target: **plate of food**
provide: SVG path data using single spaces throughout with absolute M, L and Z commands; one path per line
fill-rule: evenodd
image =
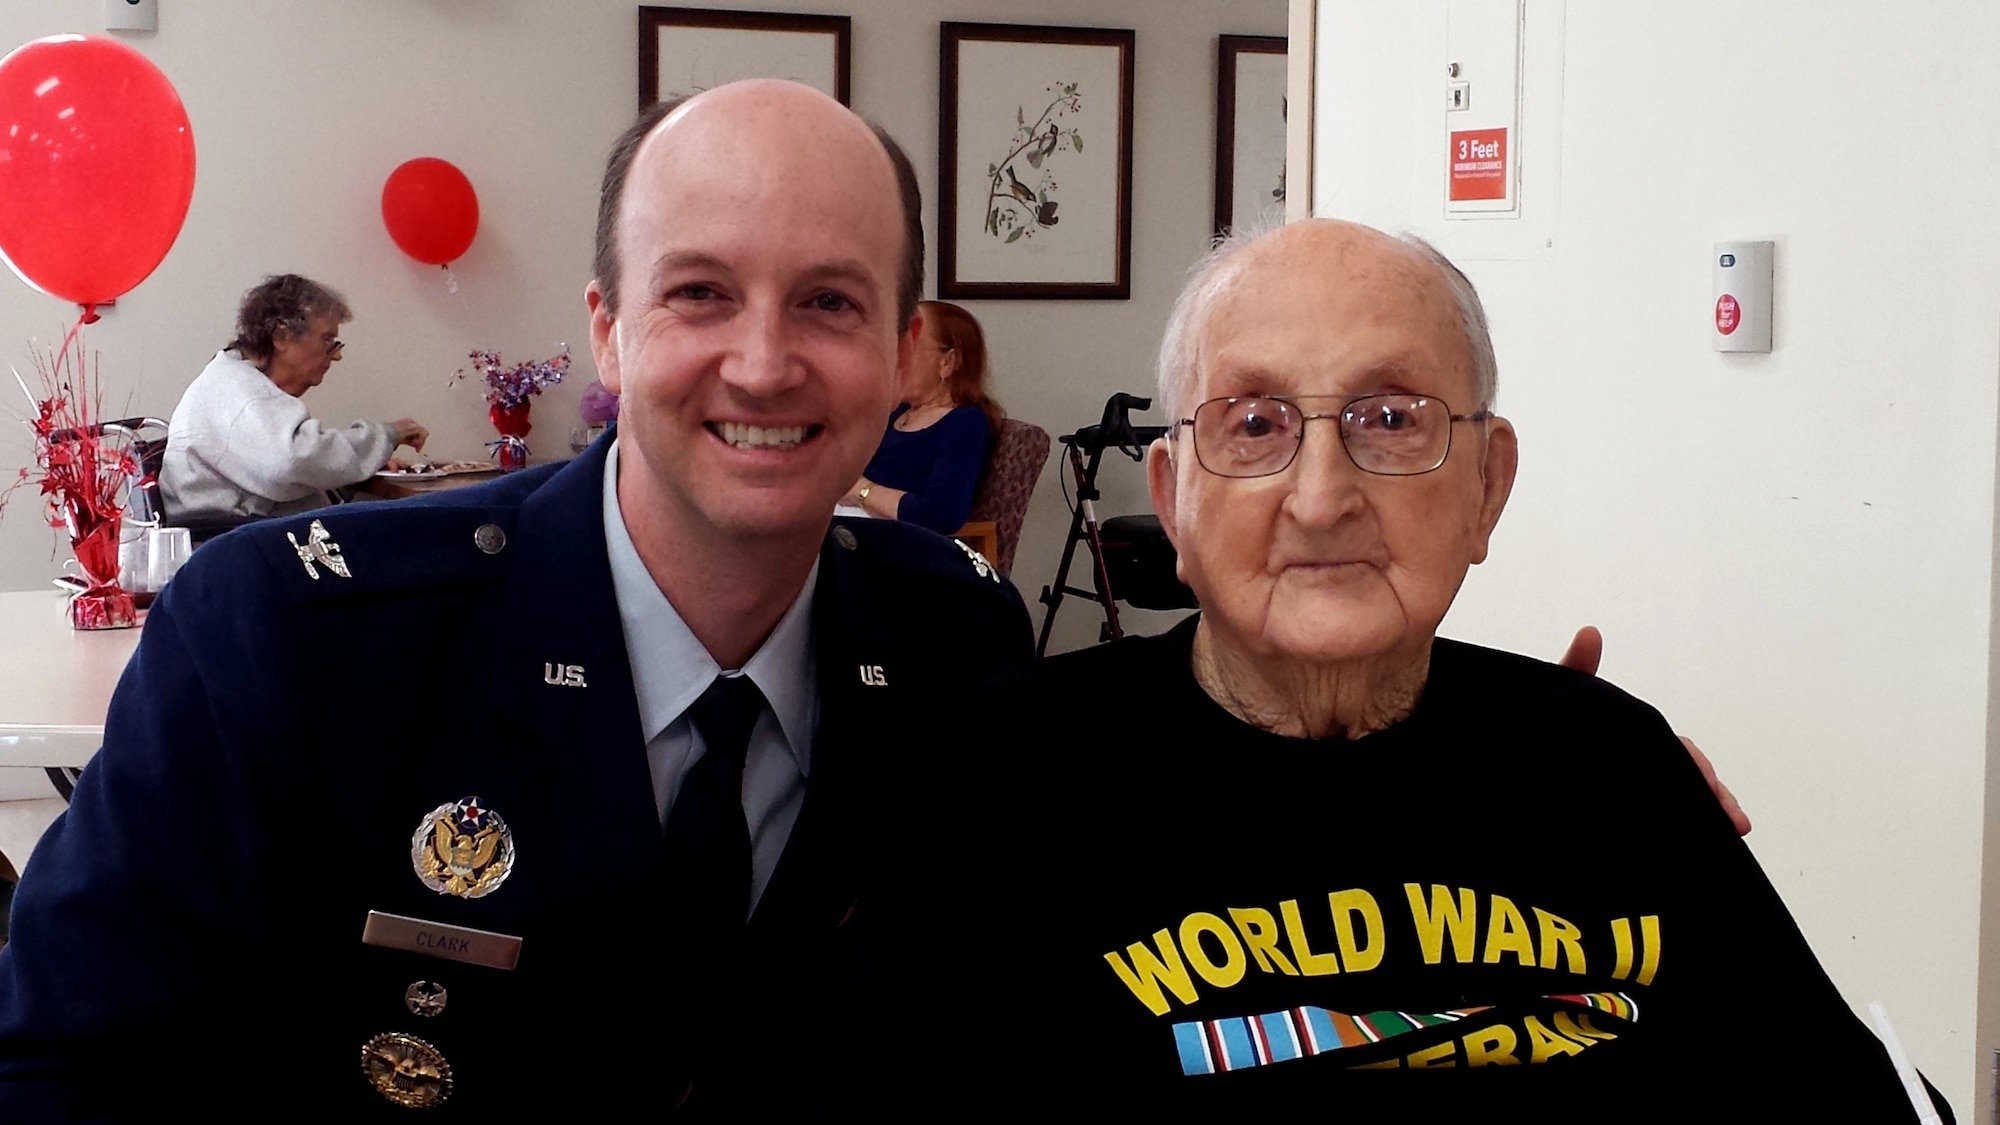
M 456 475 L 492 472 L 498 471 L 490 462 L 440 460 L 415 462 L 405 469 L 384 469 L 374 474 L 380 478 L 405 481 L 431 480 Z

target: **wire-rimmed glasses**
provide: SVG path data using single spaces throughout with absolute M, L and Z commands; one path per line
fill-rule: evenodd
M 1189 427 L 1197 462 L 1210 473 L 1231 478 L 1255 478 L 1284 472 L 1297 456 L 1308 422 L 1317 419 L 1336 420 L 1339 437 L 1350 462 L 1366 473 L 1396 476 L 1420 475 L 1440 468 L 1449 454 L 1454 423 L 1465 421 L 1483 421 L 1491 417 L 1491 411 L 1455 415 L 1444 401 L 1433 396 L 1402 394 L 1371 394 L 1367 395 L 1231 396 L 1200 402 L 1191 417 L 1178 420 L 1175 425 Z M 1342 404 L 1332 412 L 1310 412 L 1305 403 L 1332 400 Z

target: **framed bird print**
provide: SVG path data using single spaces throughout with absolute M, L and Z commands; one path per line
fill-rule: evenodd
M 1130 30 L 946 22 L 941 25 L 941 98 L 939 154 L 939 296 L 948 299 L 1128 299 L 1130 295 L 1130 241 L 1134 32 Z
M 1268 218 L 1282 223 L 1285 214 L 1287 141 L 1287 38 L 1225 35 L 1219 36 L 1214 221 L 1217 235 L 1248 229 Z
M 779 78 L 803 82 L 848 105 L 851 22 L 850 17 L 652 6 L 638 8 L 639 109 L 643 109 L 666 97 L 692 94 L 743 78 Z

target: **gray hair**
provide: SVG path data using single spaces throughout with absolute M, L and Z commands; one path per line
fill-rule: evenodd
M 1157 385 L 1161 408 L 1174 420 L 1183 417 L 1194 404 L 1186 401 L 1195 380 L 1202 335 L 1217 301 L 1234 287 L 1242 273 L 1234 264 L 1241 252 L 1283 226 L 1275 222 L 1257 225 L 1218 239 L 1194 266 L 1171 311 L 1162 338 L 1157 369 Z M 1475 412 L 1492 409 L 1497 391 L 1497 363 L 1485 311 L 1474 285 L 1451 261 L 1424 239 L 1407 233 L 1394 236 L 1435 268 L 1454 301 L 1470 359 Z
M 274 355 L 274 338 L 278 329 L 283 328 L 294 338 L 305 335 L 314 321 L 330 315 L 338 325 L 352 320 L 352 312 L 340 294 L 328 287 L 299 275 L 270 275 L 243 295 L 239 308 L 236 337 L 226 349 L 240 351 L 246 358 L 265 359 Z

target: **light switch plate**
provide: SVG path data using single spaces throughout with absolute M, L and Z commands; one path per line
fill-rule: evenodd
M 104 0 L 106 30 L 157 32 L 158 0 Z

